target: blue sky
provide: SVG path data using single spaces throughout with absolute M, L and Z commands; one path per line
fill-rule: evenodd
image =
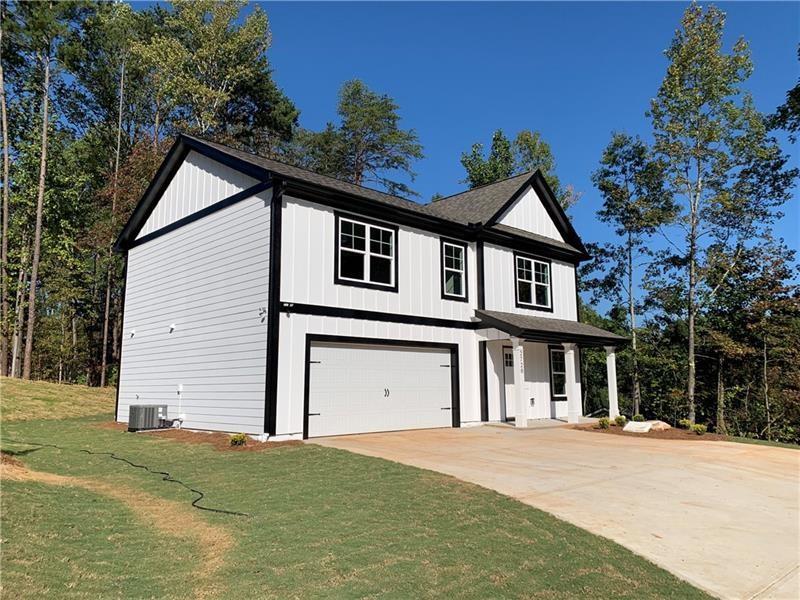
M 663 77 L 667 62 L 663 55 L 688 3 L 310 3 L 267 2 L 260 4 L 269 15 L 274 41 L 269 53 L 278 83 L 301 110 L 301 125 L 316 129 L 335 118 L 336 92 L 343 81 L 359 77 L 374 90 L 391 96 L 400 104 L 403 126 L 417 131 L 426 156 L 414 166 L 418 176 L 412 185 L 426 202 L 436 191 L 447 196 L 464 188 L 460 154 L 478 140 L 488 145 L 494 130 L 502 127 L 510 136 L 524 128 L 539 130 L 552 146 L 562 182 L 573 184 L 584 196 L 571 212 L 576 228 L 585 241 L 599 242 L 609 238 L 611 232 L 594 218 L 601 201 L 589 178 L 614 129 L 648 136 L 651 126 L 644 114 Z M 747 84 L 760 110 L 772 113 L 798 79 L 797 45 L 800 40 L 800 3 L 716 3 L 727 12 L 726 41 L 728 49 L 740 35 L 749 40 L 756 71 Z M 796 196 L 785 208 L 786 215 L 775 230 L 797 249 L 800 213 Z M 784 146 L 797 164 L 800 153 L 784 139 Z

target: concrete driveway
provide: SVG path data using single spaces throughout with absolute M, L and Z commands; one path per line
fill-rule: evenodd
M 800 598 L 798 567 L 800 560 L 800 451 L 727 442 L 640 439 L 560 428 L 520 430 L 496 426 L 399 432 L 316 439 L 316 443 L 445 473 L 490 488 L 548 512 L 592 532 L 611 539 L 716 596 L 735 599 Z

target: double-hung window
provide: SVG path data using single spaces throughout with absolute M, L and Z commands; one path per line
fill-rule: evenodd
M 549 262 L 521 255 L 515 253 L 516 302 L 518 307 L 552 311 L 551 277 L 551 266 Z
M 549 349 L 550 355 L 551 394 L 553 400 L 564 400 L 567 398 L 566 387 L 566 364 L 565 353 L 562 348 L 552 347 Z
M 397 271 L 397 229 L 391 226 L 367 222 L 354 218 L 337 215 L 336 274 L 336 283 L 354 285 L 396 291 L 397 287 L 396 275 Z
M 452 300 L 467 301 L 467 269 L 466 265 L 467 255 L 466 245 L 458 242 L 441 239 L 441 258 L 442 298 Z

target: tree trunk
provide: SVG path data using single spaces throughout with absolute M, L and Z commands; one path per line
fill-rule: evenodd
M 16 316 L 13 335 L 11 369 L 11 377 L 19 377 L 20 373 L 20 353 L 22 337 L 24 310 L 24 292 L 27 281 L 27 276 L 23 267 L 19 272 L 15 306 L 16 308 Z
M 716 428 L 716 433 L 727 436 L 728 432 L 725 420 L 725 391 L 723 374 L 724 370 L 724 357 L 720 355 L 718 359 L 717 386 L 717 405 Z
M 58 382 L 59 384 L 63 382 L 64 374 L 64 351 L 66 344 L 66 329 L 64 324 L 63 315 L 61 321 L 62 337 L 59 345 L 58 374 Z
M 114 301 L 114 320 L 111 327 L 112 339 L 111 357 L 116 365 L 119 361 L 119 353 L 121 333 L 121 306 L 119 294 L 118 294 Z
M 100 387 L 105 387 L 107 375 L 108 344 L 112 286 L 113 282 L 112 274 L 113 270 L 113 252 L 110 246 L 108 252 L 103 328 Z M 125 73 L 125 64 L 123 60 L 121 67 L 119 89 L 118 124 L 114 176 L 114 184 L 112 198 L 111 227 L 112 233 L 115 228 L 115 216 L 118 188 L 118 179 L 120 159 L 123 109 Z
M 108 344 L 110 313 L 111 298 L 112 275 L 110 263 L 107 267 L 106 280 L 105 302 L 104 307 L 103 330 L 101 353 L 101 362 L 100 387 L 105 387 L 106 383 Z M 108 256 L 109 264 L 112 257 Z
M 42 57 L 44 64 L 44 80 L 43 84 L 41 150 L 39 179 L 37 199 L 36 221 L 35 228 L 28 303 L 28 317 L 23 370 L 23 379 L 31 379 L 32 356 L 35 322 L 36 300 L 36 291 L 40 258 L 42 228 L 47 160 L 47 148 L 49 117 L 50 55 L 49 51 Z
M 632 386 L 633 408 L 633 415 L 640 414 L 640 383 L 638 367 L 638 358 L 636 328 L 635 309 L 635 301 L 633 293 L 633 256 L 632 237 L 630 231 L 628 234 L 628 290 L 629 312 L 631 339 L 632 365 Z
M 72 349 L 72 357 L 73 369 L 77 365 L 78 353 L 78 345 L 77 322 L 77 318 L 74 312 L 71 318 Z
M 153 145 L 154 151 L 157 151 L 159 142 L 160 113 L 158 106 L 155 111 L 154 117 L 153 140 Z
M 5 24 L 6 2 L 3 0 L 0 4 L 0 120 L 2 129 L 3 145 L 3 182 L 2 205 L 2 239 L 0 247 L 0 261 L 2 265 L 0 276 L 0 375 L 8 375 L 8 340 L 9 310 L 8 296 L 9 292 L 8 279 L 8 237 L 9 215 L 9 147 L 3 65 L 2 48 L 2 40 L 3 28 Z
M 695 296 L 697 283 L 696 260 L 697 236 L 697 205 L 693 198 L 691 204 L 689 243 L 689 274 L 687 307 L 688 313 L 688 361 L 687 384 L 688 418 L 691 423 L 695 423 L 695 384 L 696 380 L 695 363 L 695 330 L 696 308 Z
M 766 426 L 767 440 L 771 440 L 771 420 L 769 394 L 768 373 L 767 346 L 766 336 L 763 341 L 762 352 L 762 368 L 763 388 L 766 416 L 767 421 Z

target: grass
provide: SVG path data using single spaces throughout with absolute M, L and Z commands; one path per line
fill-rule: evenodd
M 800 445 L 790 443 L 743 437 L 730 436 L 726 439 L 729 441 L 746 444 L 770 446 L 796 450 L 800 450 Z
M 153 435 L 140 435 L 99 427 L 107 416 L 65 420 L 17 420 L 3 424 L 2 448 L 23 462 L 28 469 L 123 486 L 169 501 L 211 526 L 223 529 L 235 540 L 214 576 L 219 596 L 279 598 L 436 598 L 526 597 L 551 599 L 583 597 L 628 598 L 707 598 L 702 592 L 618 545 L 494 492 L 436 473 L 314 445 L 284 446 L 261 452 L 221 452 L 206 444 L 190 444 Z M 3 589 L 14 590 L 14 598 L 39 598 L 46 594 L 68 598 L 122 597 L 195 598 L 197 573 L 206 568 L 191 541 L 166 535 L 118 500 L 71 486 L 51 486 L 25 481 L 2 481 L 2 557 Z M 205 505 L 249 513 L 243 518 L 202 512 L 188 508 L 193 496 L 181 487 L 106 457 L 81 453 L 77 449 L 105 450 L 169 473 L 206 493 Z M 38 449 L 19 440 L 56 443 L 64 449 Z M 18 401 L 4 390 L 5 402 L 12 406 Z
M 100 413 L 113 413 L 115 400 L 115 389 L 110 387 L 99 388 L 77 385 L 67 385 L 42 382 L 31 382 L 19 379 L 0 377 L 0 414 L 3 422 L 27 419 L 60 419 L 93 415 Z

